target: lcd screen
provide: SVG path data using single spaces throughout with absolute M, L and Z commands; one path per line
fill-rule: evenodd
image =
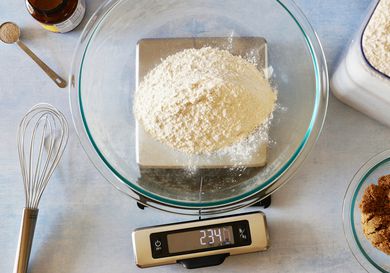
M 208 248 L 213 248 L 224 247 L 228 245 L 233 245 L 234 243 L 233 229 L 232 226 L 219 226 L 215 227 L 188 231 L 183 232 L 173 233 L 167 235 L 168 248 L 169 253 L 176 253 Z

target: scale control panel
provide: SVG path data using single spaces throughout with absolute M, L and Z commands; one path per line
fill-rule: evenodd
M 193 268 L 214 265 L 222 263 L 227 256 L 267 250 L 269 243 L 269 239 L 265 215 L 261 212 L 252 212 L 249 213 L 203 220 L 185 222 L 165 225 L 142 228 L 135 230 L 132 235 L 136 264 L 141 268 L 176 263 L 180 263 L 189 268 Z

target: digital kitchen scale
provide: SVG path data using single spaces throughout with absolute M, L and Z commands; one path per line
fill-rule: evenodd
M 261 212 L 253 212 L 249 213 L 210 219 L 155 226 L 137 229 L 132 234 L 133 245 L 136 263 L 141 268 L 178 263 L 189 269 L 208 266 L 218 265 L 222 263 L 227 256 L 262 251 L 266 250 L 269 246 L 269 238 L 265 214 Z
M 320 43 L 309 23 L 295 5 L 289 0 L 285 5 L 279 1 L 244 1 L 245 5 L 236 1 L 224 6 L 212 1 L 199 5 L 198 1 L 172 1 L 168 6 L 141 1 L 135 6 L 133 1 L 110 1 L 103 5 L 87 25 L 75 51 L 71 72 L 71 80 L 69 96 L 72 117 L 80 141 L 90 160 L 111 184 L 137 202 L 140 207 L 147 206 L 163 211 L 194 216 L 190 221 L 202 216 L 202 220 L 179 224 L 173 224 L 134 231 L 134 252 L 139 266 L 143 267 L 178 262 L 194 267 L 218 264 L 225 256 L 267 249 L 268 242 L 261 247 L 254 243 L 267 238 L 265 219 L 263 235 L 259 235 L 252 223 L 254 217 L 264 217 L 261 213 L 247 214 L 211 219 L 204 219 L 245 207 L 264 199 L 284 184 L 292 177 L 314 146 L 322 128 L 326 113 L 329 94 L 326 62 Z M 273 115 L 269 133 L 270 145 L 260 145 L 255 158 L 245 158 L 237 165 L 232 157 L 196 157 L 186 156 L 149 138 L 136 121 L 133 109 L 134 103 L 135 87 L 144 76 L 167 56 L 187 48 L 199 48 L 204 46 L 217 47 L 251 60 L 253 56 L 261 72 L 263 68 L 271 84 L 278 92 L 277 108 Z M 250 245 L 238 245 L 240 230 L 234 222 L 248 221 Z M 184 235 L 189 235 L 188 246 L 174 244 Z M 159 234 L 166 236 L 157 241 L 149 236 Z M 161 251 L 163 256 L 159 257 L 152 251 Z M 254 37 L 237 37 L 241 35 L 251 35 Z M 189 38 L 166 38 L 184 36 Z
M 187 268 L 194 268 L 221 264 L 227 256 L 267 250 L 269 243 L 269 239 L 265 215 L 261 211 L 236 215 L 209 219 L 141 228 L 134 231 L 132 235 L 136 264 L 142 268 L 177 263 L 181 263 Z M 177 187 L 184 187 L 176 183 L 181 180 L 176 177 L 185 176 L 181 171 L 190 161 L 199 171 L 184 183 L 197 186 L 196 180 L 214 179 L 216 183 L 226 186 L 230 183 L 239 183 L 251 176 L 245 172 L 256 171 L 266 164 L 267 146 L 267 140 L 257 143 L 251 143 L 258 145 L 253 157 L 246 158 L 239 163 L 248 170 L 241 172 L 241 177 L 235 178 L 230 168 L 237 164 L 231 157 L 217 153 L 209 155 L 189 155 L 173 149 L 155 140 L 136 122 L 136 155 L 141 174 L 138 182 L 146 187 L 150 187 L 156 183 L 160 186 L 173 184 Z M 267 44 L 264 38 L 258 37 L 217 37 L 209 38 L 182 38 L 142 39 L 137 43 L 136 64 L 136 80 L 137 86 L 144 76 L 165 58 L 187 48 L 198 48 L 209 46 L 229 50 L 232 54 L 241 56 L 254 62 L 259 70 L 264 70 L 266 76 L 268 76 L 266 69 L 268 65 L 267 54 Z

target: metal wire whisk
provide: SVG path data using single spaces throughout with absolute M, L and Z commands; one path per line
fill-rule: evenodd
M 35 227 L 38 214 L 38 207 L 40 199 L 47 184 L 62 156 L 68 140 L 68 125 L 65 116 L 50 104 L 41 103 L 34 106 L 28 111 L 20 123 L 17 137 L 20 165 L 24 184 L 25 198 L 25 209 L 24 207 L 17 252 L 15 262 L 14 273 L 26 273 L 31 250 Z

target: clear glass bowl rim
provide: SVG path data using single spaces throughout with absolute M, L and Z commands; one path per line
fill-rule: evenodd
M 376 269 L 383 273 L 388 273 L 388 271 L 383 268 L 374 261 L 366 252 L 362 246 L 358 238 L 357 232 L 354 225 L 355 221 L 354 210 L 359 192 L 366 181 L 367 177 L 384 164 L 390 162 L 390 149 L 373 156 L 366 162 L 363 165 L 356 173 L 353 177 L 346 191 L 343 202 L 343 211 L 342 216 L 344 233 L 349 247 L 353 255 L 359 263 L 367 272 L 371 272 L 372 269 Z
M 325 58 L 321 44 L 315 32 L 305 16 L 292 0 L 275 0 L 292 18 L 300 29 L 304 37 L 311 54 L 316 80 L 316 91 L 315 104 L 311 120 L 306 133 L 299 147 L 288 161 L 277 173 L 262 184 L 254 189 L 238 196 L 223 200 L 202 203 L 178 201 L 159 196 L 143 189 L 132 183 L 114 169 L 100 151 L 95 143 L 89 131 L 83 110 L 81 92 L 81 79 L 83 63 L 89 44 L 92 39 L 97 28 L 112 8 L 124 0 L 112 0 L 103 4 L 90 19 L 83 31 L 74 53 L 70 77 L 69 98 L 73 122 L 83 148 L 95 166 L 111 184 L 121 191 L 132 197 L 142 204 L 173 212 L 187 214 L 189 210 L 202 210 L 203 214 L 225 212 L 255 203 L 271 194 L 282 185 L 288 181 L 306 157 L 316 142 L 322 129 L 326 114 L 329 93 L 328 74 Z

